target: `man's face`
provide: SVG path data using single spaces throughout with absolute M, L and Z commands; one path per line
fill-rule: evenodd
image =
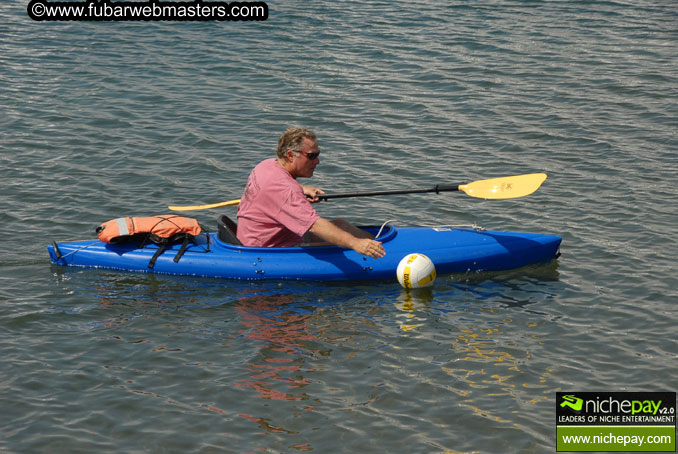
M 319 163 L 319 149 L 316 141 L 308 138 L 304 138 L 301 145 L 301 150 L 296 153 L 292 152 L 292 164 L 294 171 L 293 176 L 295 177 L 311 178 L 316 167 Z

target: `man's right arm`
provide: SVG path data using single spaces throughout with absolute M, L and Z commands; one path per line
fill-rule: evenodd
M 333 224 L 333 223 L 323 218 L 319 218 L 311 227 L 309 231 L 326 241 L 336 245 L 352 249 L 361 254 L 369 256 L 373 258 L 381 258 L 386 254 L 381 242 L 366 238 L 358 238 Z

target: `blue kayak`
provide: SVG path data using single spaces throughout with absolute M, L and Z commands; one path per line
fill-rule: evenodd
M 241 246 L 221 224 L 219 233 L 202 233 L 180 253 L 181 244 L 168 246 L 156 259 L 150 268 L 149 263 L 160 247 L 152 243 L 141 245 L 137 243 L 106 243 L 96 240 L 52 244 L 47 247 L 52 263 L 65 266 L 95 267 L 105 269 L 248 280 L 275 279 L 325 281 L 380 279 L 395 279 L 398 264 L 403 257 L 411 253 L 423 253 L 433 261 L 438 274 L 475 271 L 492 271 L 512 269 L 536 263 L 550 261 L 558 256 L 561 238 L 555 235 L 495 231 L 472 228 L 437 227 L 405 227 L 385 226 L 377 239 L 382 242 L 387 255 L 379 260 L 359 254 L 352 250 L 336 246 L 313 246 L 270 248 Z M 376 235 L 380 227 L 362 227 Z

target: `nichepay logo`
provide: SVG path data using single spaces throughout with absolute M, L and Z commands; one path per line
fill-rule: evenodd
M 583 400 L 573 395 L 562 395 L 562 401 L 560 405 L 562 407 L 568 407 L 576 412 L 580 412 L 583 406 Z
M 630 451 L 676 452 L 676 392 L 556 392 L 556 451 L 579 452 L 605 451 L 603 452 Z
M 625 395 L 630 394 L 637 397 L 639 393 L 592 393 L 564 394 L 558 393 L 560 400 L 560 407 L 569 409 L 578 413 L 583 409 L 586 414 L 638 415 L 636 414 L 657 415 L 662 405 L 662 399 L 630 399 Z
M 634 415 L 639 413 L 656 415 L 661 405 L 662 400 L 655 401 L 653 400 L 617 400 L 610 397 L 607 399 L 599 400 L 599 397 L 595 401 L 586 401 L 585 406 L 587 412 L 604 413 L 617 413 L 630 414 Z

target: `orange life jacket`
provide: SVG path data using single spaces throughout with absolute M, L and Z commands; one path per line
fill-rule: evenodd
M 141 217 L 127 217 L 114 219 L 101 224 L 96 230 L 100 241 L 108 243 L 115 242 L 137 234 L 149 234 L 149 236 L 156 236 L 162 239 L 168 239 L 179 233 L 186 233 L 195 236 L 199 235 L 202 230 L 196 219 L 184 217 L 177 215 L 159 215 L 161 216 Z
M 173 215 L 163 215 L 147 217 L 129 217 L 114 219 L 101 224 L 96 231 L 101 242 L 112 243 L 123 242 L 138 239 L 142 248 L 148 241 L 158 244 L 159 246 L 148 264 L 148 268 L 152 269 L 158 258 L 170 244 L 180 241 L 183 243 L 181 247 L 174 258 L 174 263 L 178 262 L 186 250 L 190 242 L 194 242 L 196 236 L 200 234 L 202 230 L 196 219 Z M 207 247 L 204 251 L 209 253 L 209 236 L 207 236 Z

